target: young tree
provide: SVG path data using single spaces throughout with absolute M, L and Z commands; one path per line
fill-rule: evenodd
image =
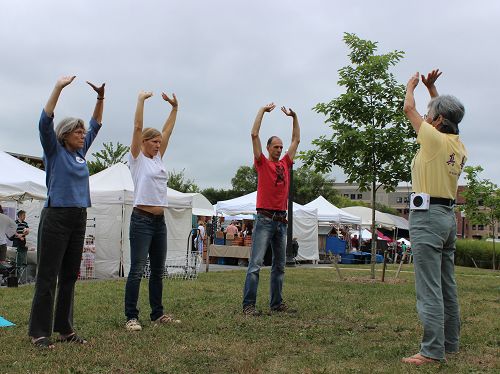
M 102 143 L 104 148 L 100 151 L 92 153 L 92 155 L 95 159 L 95 161 L 88 161 L 87 163 L 90 175 L 92 175 L 103 170 L 112 165 L 122 162 L 127 163 L 123 161 L 124 156 L 129 152 L 130 148 L 131 147 L 123 145 L 119 141 L 116 145 L 116 149 L 112 142 L 107 143 Z
M 185 169 L 181 170 L 183 171 L 177 172 L 174 170 L 168 173 L 167 185 L 168 187 L 180 192 L 186 193 L 199 192 L 199 188 L 192 179 L 187 179 L 185 176 Z
M 500 220 L 500 189 L 497 185 L 486 179 L 480 179 L 478 175 L 484 169 L 480 166 L 468 166 L 463 169 L 466 175 L 467 187 L 462 193 L 465 203 L 460 208 L 465 214 L 471 224 L 481 224 L 493 227 L 493 251 L 492 266 L 495 271 L 496 267 L 495 234 L 497 226 Z
M 377 43 L 361 39 L 353 34 L 345 33 L 343 38 L 350 50 L 349 57 L 352 64 L 340 69 L 338 85 L 345 88 L 345 92 L 328 103 L 318 103 L 314 109 L 327 117 L 325 121 L 334 132 L 328 137 L 324 135 L 313 141 L 314 149 L 303 153 L 302 157 L 306 164 L 314 166 L 318 171 L 330 171 L 333 165 L 340 166 L 347 176 L 347 182 L 359 184 L 361 191 L 372 190 L 372 258 L 371 277 L 375 277 L 376 240 L 375 217 L 376 190 L 382 186 L 387 192 L 394 191 L 399 181 L 407 181 L 411 180 L 410 163 L 416 149 L 414 138 L 415 134 L 404 116 L 403 105 L 405 94 L 405 86 L 398 83 L 389 69 L 401 60 L 404 53 L 398 50 L 384 54 L 374 54 L 377 50 Z

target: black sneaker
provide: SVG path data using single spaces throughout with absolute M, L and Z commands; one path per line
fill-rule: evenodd
M 297 313 L 298 311 L 289 307 L 284 303 L 282 303 L 276 307 L 271 309 L 271 312 L 274 313 L 293 314 Z
M 243 314 L 247 316 L 259 316 L 263 313 L 262 312 L 257 310 L 255 306 L 256 305 L 250 304 L 243 307 Z

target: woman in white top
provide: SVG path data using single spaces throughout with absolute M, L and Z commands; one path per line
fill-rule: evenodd
M 149 281 L 149 298 L 151 309 L 150 319 L 156 324 L 175 322 L 181 322 L 164 313 L 162 299 L 163 278 L 167 247 L 167 231 L 164 215 L 164 209 L 167 205 L 167 174 L 162 160 L 175 124 L 178 106 L 176 95 L 170 98 L 162 92 L 163 99 L 171 104 L 172 108 L 161 132 L 152 128 L 143 128 L 143 113 L 145 100 L 153 96 L 152 92 L 140 91 L 136 109 L 132 141 L 130 151 L 129 164 L 134 184 L 134 206 L 131 218 L 129 235 L 130 239 L 131 266 L 126 285 L 125 300 L 126 329 L 130 331 L 138 331 L 142 329 L 139 320 L 139 312 L 137 306 L 140 284 L 144 268 L 149 255 L 151 273 Z

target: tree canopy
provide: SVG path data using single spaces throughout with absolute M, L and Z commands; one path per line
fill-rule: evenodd
M 114 146 L 113 141 L 108 143 L 103 143 L 103 149 L 97 152 L 92 153 L 92 155 L 95 159 L 95 161 L 87 161 L 87 163 L 90 175 L 97 173 L 117 163 L 122 162 L 126 164 L 123 160 L 124 156 L 130 151 L 130 147 L 124 145 L 119 142 Z
M 462 193 L 465 203 L 459 208 L 464 212 L 470 223 L 491 226 L 493 229 L 493 269 L 495 269 L 496 260 L 495 257 L 495 230 L 500 220 L 500 188 L 489 180 L 480 178 L 479 175 L 484 169 L 480 166 L 466 166 L 464 170 L 467 183 L 467 187 Z
M 326 103 L 318 103 L 313 110 L 326 116 L 325 122 L 330 128 L 332 134 L 321 136 L 313 141 L 314 149 L 301 153 L 301 157 L 307 166 L 314 166 L 316 170 L 324 172 L 330 171 L 333 165 L 340 166 L 347 177 L 347 183 L 357 183 L 361 190 L 372 190 L 372 221 L 374 221 L 376 200 L 376 190 L 381 186 L 388 192 L 394 191 L 399 181 L 407 181 L 411 180 L 410 165 L 417 146 L 414 141 L 415 133 L 404 115 L 403 108 L 405 93 L 405 86 L 398 83 L 389 69 L 397 64 L 403 57 L 404 53 L 397 50 L 383 54 L 377 54 L 377 43 L 359 38 L 356 34 L 345 33 L 343 39 L 350 50 L 349 56 L 351 64 L 340 69 L 338 85 L 346 90 L 338 97 Z M 376 247 L 374 222 L 371 230 L 375 238 L 372 242 L 372 277 L 374 277 Z

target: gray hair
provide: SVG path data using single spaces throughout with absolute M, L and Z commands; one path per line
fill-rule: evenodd
M 85 125 L 83 120 L 76 118 L 71 117 L 67 117 L 60 121 L 55 130 L 57 140 L 60 144 L 65 145 L 65 137 L 70 133 L 74 131 L 79 128 L 85 129 Z
M 458 125 L 464 117 L 465 111 L 463 104 L 455 97 L 450 95 L 443 95 L 432 98 L 428 105 L 429 115 L 430 113 L 434 121 L 440 114 L 444 119 L 439 131 L 444 133 L 455 134 L 459 133 Z

